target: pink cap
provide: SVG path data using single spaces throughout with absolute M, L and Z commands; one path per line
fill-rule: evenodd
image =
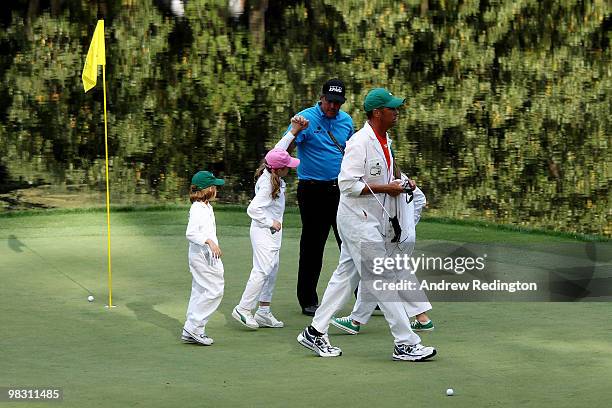
M 266 163 L 273 169 L 279 169 L 285 167 L 294 168 L 298 166 L 300 162 L 300 160 L 290 156 L 287 151 L 278 148 L 274 148 L 267 153 L 265 157 Z

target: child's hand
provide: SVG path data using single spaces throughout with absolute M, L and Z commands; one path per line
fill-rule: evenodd
M 291 132 L 295 135 L 309 126 L 309 120 L 308 120 L 304 117 L 300 115 L 295 115 L 291 120 Z
M 276 220 L 274 220 L 271 229 L 273 229 L 278 232 L 279 231 L 281 230 L 282 226 L 280 222 Z
M 214 258 L 219 258 L 222 256 L 222 252 L 218 245 L 213 241 L 210 239 L 209 238 L 206 242 L 207 245 L 209 246 Z

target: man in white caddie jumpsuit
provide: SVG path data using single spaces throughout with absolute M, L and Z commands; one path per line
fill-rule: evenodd
M 414 248 L 416 237 L 415 225 L 419 222 L 422 210 L 426 203 L 425 194 L 415 185 L 413 192 L 413 201 L 407 200 L 405 195 L 400 195 L 393 198 L 401 228 L 401 236 L 397 243 L 387 243 L 387 257 L 393 258 L 397 255 L 411 257 Z M 372 295 L 364 297 L 362 287 L 365 282 L 361 281 L 354 307 L 350 315 L 346 317 L 333 318 L 330 323 L 336 327 L 350 334 L 358 334 L 362 325 L 367 324 L 377 305 L 376 301 L 372 299 Z M 409 317 L 423 316 L 427 318 L 426 312 L 432 309 L 424 291 L 419 289 L 410 290 L 405 299 Z M 420 283 L 412 273 L 411 267 L 403 270 L 402 279 L 415 282 L 416 288 L 420 288 Z M 415 322 L 410 325 L 414 331 L 420 331 L 414 326 L 427 327 L 415 318 Z M 402 179 L 408 181 L 407 177 L 402 173 Z M 433 323 L 429 322 L 429 327 L 433 328 Z M 371 283 L 363 289 L 368 290 Z M 432 330 L 426 328 L 421 330 Z
M 346 303 L 359 283 L 362 271 L 362 260 L 363 248 L 367 249 L 367 257 L 386 257 L 386 246 L 394 236 L 387 212 L 393 211 L 393 198 L 405 192 L 401 180 L 393 180 L 393 159 L 390 153 L 390 141 L 386 132 L 397 122 L 399 108 L 405 99 L 395 97 L 386 89 L 378 88 L 369 92 L 364 102 L 364 106 L 368 119 L 363 128 L 352 136 L 348 141 L 338 180 L 341 195 L 337 219 L 339 232 L 342 242 L 339 264 L 332 276 L 310 326 L 304 329 L 297 339 L 299 343 L 322 357 L 336 357 L 342 354 L 341 350 L 329 343 L 327 333 L 332 316 Z M 393 360 L 420 361 L 433 357 L 437 352 L 434 348 L 421 345 L 419 336 L 412 331 L 405 302 L 379 302 L 394 339 Z

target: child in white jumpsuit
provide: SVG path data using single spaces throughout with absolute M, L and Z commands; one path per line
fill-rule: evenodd
M 255 188 L 255 196 L 246 211 L 251 218 L 250 236 L 253 252 L 253 267 L 240 302 L 232 311 L 232 316 L 243 325 L 251 329 L 256 329 L 260 327 L 283 328 L 283 322 L 276 319 L 270 310 L 270 306 L 279 265 L 279 256 L 282 238 L 282 222 L 285 205 L 285 183 L 281 178 L 287 175 L 290 168 L 298 167 L 299 160 L 291 157 L 285 150 L 276 148 L 268 152 L 264 162 L 256 172 L 257 180 Z M 252 311 L 259 300 L 259 308 L 253 317 Z
M 224 185 L 224 180 L 215 178 L 211 172 L 205 171 L 200 171 L 193 176 L 190 191 L 190 200 L 192 204 L 189 214 L 189 219 L 186 234 L 189 244 L 188 258 L 190 271 L 192 275 L 192 289 L 181 338 L 184 342 L 208 346 L 213 344 L 213 339 L 206 335 L 205 327 L 210 317 L 217 309 L 223 296 L 224 286 L 224 269 L 220 258 L 222 254 L 218 244 L 215 219 L 213 209 L 210 203 L 216 196 L 216 187 Z

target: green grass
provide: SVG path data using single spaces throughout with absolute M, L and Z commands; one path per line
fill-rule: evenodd
M 209 348 L 185 345 L 178 342 L 190 289 L 185 233 L 187 209 L 156 208 L 145 211 L 123 211 L 112 213 L 113 302 L 119 306 L 109 311 L 103 307 L 107 300 L 106 217 L 102 211 L 75 211 L 0 217 L 0 297 L 2 304 L 0 346 L 2 358 L 0 386 L 52 386 L 64 388 L 64 407 L 130 407 L 260 406 L 271 407 L 336 406 L 493 407 L 607 407 L 612 399 L 612 359 L 610 307 L 608 303 L 434 303 L 435 332 L 422 334 L 423 342 L 437 346 L 440 355 L 433 361 L 419 364 L 391 362 L 392 340 L 383 317 L 374 317 L 357 337 L 330 331 L 333 344 L 343 347 L 344 355 L 336 359 L 316 358 L 294 340 L 310 319 L 301 315 L 294 296 L 300 221 L 296 212 L 287 213 L 279 274 L 273 308 L 286 325 L 284 329 L 249 332 L 229 316 L 243 290 L 252 265 L 247 214 L 229 209 L 217 212 L 218 233 L 224 254 L 226 289 L 222 305 L 210 322 L 207 330 L 217 343 Z M 460 224 L 426 220 L 417 227 L 419 240 L 443 239 L 464 242 L 498 242 L 524 244 L 547 242 L 572 242 L 570 237 L 509 231 L 480 224 Z M 338 259 L 338 249 L 329 240 L 319 290 L 320 296 Z M 444 395 L 448 386 L 456 389 L 453 398 Z M 92 304 L 85 300 L 90 292 L 97 298 Z M 29 404 L 2 404 L 21 408 Z

